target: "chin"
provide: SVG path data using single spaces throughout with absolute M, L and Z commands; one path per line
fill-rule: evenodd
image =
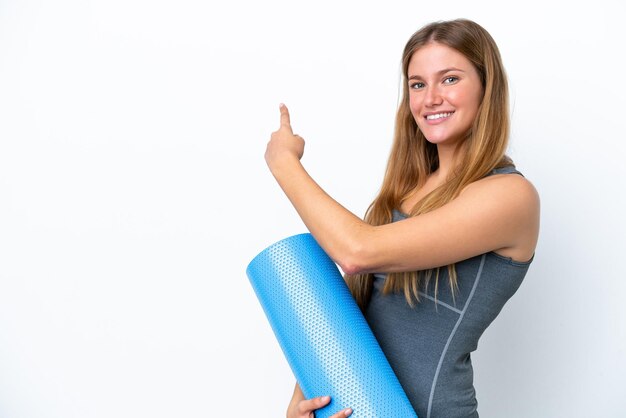
M 446 144 L 450 143 L 451 144 L 457 142 L 460 136 L 456 135 L 438 134 L 433 134 L 429 135 L 427 132 L 423 132 L 424 135 L 427 141 L 435 145 L 440 144 L 446 143 Z
M 442 143 L 447 142 L 449 138 L 446 137 L 434 136 L 433 135 L 429 136 L 425 135 L 426 140 L 431 143 L 434 144 L 438 144 Z

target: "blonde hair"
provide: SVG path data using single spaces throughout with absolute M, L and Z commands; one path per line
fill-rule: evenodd
M 457 197 L 464 187 L 482 178 L 495 168 L 512 165 L 512 161 L 505 155 L 509 133 L 508 88 L 506 75 L 496 43 L 486 30 L 476 23 L 465 19 L 430 23 L 413 34 L 405 46 L 402 58 L 403 96 L 397 112 L 394 139 L 382 185 L 379 193 L 366 212 L 365 221 L 373 226 L 392 222 L 392 211 L 399 208 L 404 199 L 414 190 L 423 186 L 426 180 L 439 166 L 437 146 L 429 142 L 419 130 L 409 107 L 408 66 L 411 58 L 418 49 L 433 42 L 443 44 L 463 54 L 477 69 L 483 88 L 483 97 L 475 120 L 466 137 L 458 146 L 460 157 L 459 163 L 443 184 L 420 200 L 410 211 L 409 216 L 417 216 L 439 208 Z M 384 294 L 402 292 L 410 305 L 420 301 L 418 292 L 422 286 L 427 286 L 434 275 L 435 297 L 438 289 L 440 267 L 429 270 L 388 274 L 383 290 Z M 373 274 L 357 274 L 344 277 L 360 307 L 364 308 L 369 300 L 373 281 Z M 453 263 L 448 268 L 450 289 L 457 290 L 457 276 Z

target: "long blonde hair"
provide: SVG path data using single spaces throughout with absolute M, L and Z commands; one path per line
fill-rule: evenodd
M 497 46 L 487 31 L 475 22 L 464 19 L 431 23 L 414 33 L 405 46 L 402 58 L 403 96 L 396 115 L 396 124 L 393 143 L 382 185 L 379 193 L 366 212 L 365 221 L 373 226 L 391 223 L 393 209 L 398 209 L 405 198 L 414 190 L 423 186 L 427 179 L 439 166 L 437 146 L 428 141 L 418 128 L 409 106 L 408 66 L 411 58 L 418 49 L 432 42 L 443 44 L 463 54 L 475 67 L 480 77 L 483 89 L 483 96 L 477 116 L 464 141 L 459 143 L 460 161 L 446 181 L 419 201 L 410 211 L 409 216 L 418 216 L 440 207 L 457 197 L 464 187 L 482 178 L 495 168 L 512 165 L 512 161 L 505 155 L 509 133 L 508 88 L 506 75 Z M 420 301 L 419 290 L 434 278 L 435 296 L 438 288 L 440 266 L 429 270 L 387 274 L 383 293 L 402 292 L 410 305 Z M 357 274 L 344 277 L 362 310 L 369 300 L 373 281 L 373 274 Z M 453 264 L 447 266 L 451 290 L 457 289 L 457 275 Z

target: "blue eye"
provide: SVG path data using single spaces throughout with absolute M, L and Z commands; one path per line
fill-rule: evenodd
M 424 87 L 424 83 L 420 82 L 416 82 L 410 85 L 410 87 L 414 89 L 419 89 Z
M 458 77 L 453 76 L 449 76 L 444 79 L 444 83 L 449 84 L 451 84 L 457 81 L 458 81 Z

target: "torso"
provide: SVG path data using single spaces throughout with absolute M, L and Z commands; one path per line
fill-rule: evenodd
M 521 240 L 518 246 L 493 250 L 455 263 L 458 287 L 456 291 L 450 288 L 447 268 L 441 268 L 436 292 L 434 283 L 422 283 L 419 293 L 421 301 L 412 307 L 406 301 L 403 292 L 384 294 L 382 290 L 386 279 L 386 274 L 375 274 L 371 297 L 365 311 L 366 318 L 413 406 L 420 418 L 478 418 L 477 404 L 473 382 L 473 373 L 470 353 L 476 350 L 480 337 L 521 284 L 532 260 L 538 227 L 529 224 L 529 235 Z M 472 189 L 488 182 L 495 181 L 502 183 L 502 187 L 510 187 L 509 181 L 527 181 L 520 175 L 506 175 L 514 173 L 519 174 L 512 166 L 492 171 L 489 176 L 469 185 L 462 193 L 472 193 Z M 436 187 L 434 182 L 428 183 L 411 195 L 399 208 L 406 214 L 421 199 Z M 394 209 L 392 222 L 404 220 L 406 215 Z
M 513 295 L 522 282 L 531 262 L 517 263 L 490 252 L 456 263 L 458 289 L 455 293 L 450 289 L 447 268 L 441 268 L 437 293 L 432 282 L 428 285 L 423 283 L 419 292 L 421 301 L 413 307 L 408 305 L 402 292 L 383 294 L 382 290 L 386 278 L 385 274 L 376 274 L 370 299 L 365 312 L 367 320 L 414 408 L 419 418 L 478 418 L 477 406 L 470 353 L 476 350 L 480 336 L 499 313 L 508 299 Z M 394 213 L 394 221 L 403 219 L 399 213 Z

